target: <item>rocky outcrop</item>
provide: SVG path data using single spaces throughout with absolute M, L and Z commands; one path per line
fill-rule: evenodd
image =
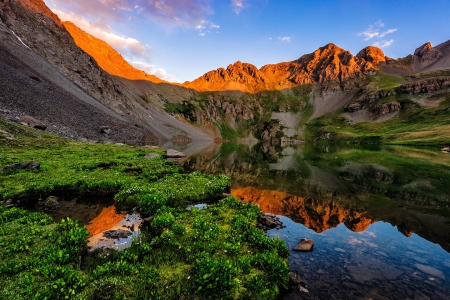
M 378 91 L 366 92 L 357 99 L 349 104 L 345 107 L 345 111 L 350 112 L 355 112 L 361 110 L 364 106 L 365 104 L 372 103 L 382 98 L 388 97 L 396 94 L 394 90 L 381 90 L 383 91 Z
M 412 82 L 401 85 L 400 90 L 403 92 L 415 95 L 422 94 L 426 94 L 431 93 L 450 88 L 450 77 L 445 77 L 443 78 L 433 78 L 422 80 Z
M 394 101 L 394 102 L 378 104 L 374 105 L 370 110 L 371 114 L 378 117 L 379 116 L 385 115 L 392 112 L 399 111 L 401 110 L 401 104 L 398 102 Z
M 417 48 L 414 53 L 414 59 L 417 60 L 422 63 L 427 62 L 434 61 L 443 56 L 443 54 L 437 49 L 433 48 L 430 42 L 428 42 L 423 45 Z

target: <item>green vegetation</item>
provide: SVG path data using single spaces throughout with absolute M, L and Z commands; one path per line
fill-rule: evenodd
M 0 254 L 0 298 L 5 299 L 273 299 L 277 297 L 281 288 L 288 288 L 289 271 L 286 261 L 289 252 L 283 240 L 268 238 L 265 233 L 254 226 L 261 212 L 257 206 L 242 203 L 234 197 L 229 197 L 203 210 L 193 208 L 189 211 L 163 206 L 157 213 L 151 225 L 152 231 L 133 243 L 131 248 L 118 252 L 113 251 L 107 255 L 102 252 L 95 252 L 85 257 L 87 231 L 84 227 L 69 219 L 64 219 L 57 224 L 52 224 L 50 217 L 40 213 L 32 213 L 16 208 L 6 210 L 0 206 L 0 244 L 3 250 Z
M 261 211 L 257 206 L 242 203 L 234 197 L 229 197 L 203 210 L 193 208 L 186 210 L 186 204 L 217 199 L 230 184 L 229 178 L 222 175 L 206 175 L 195 172 L 187 174 L 162 157 L 145 158 L 146 153 L 155 152 L 165 156 L 162 150 L 123 146 L 81 143 L 69 141 L 28 128 L 0 120 L 0 139 L 4 140 L 0 157 L 0 168 L 24 161 L 39 161 L 41 165 L 40 169 L 0 172 L 0 198 L 31 200 L 57 193 L 106 194 L 114 195 L 117 204 L 125 206 L 138 205 L 145 214 L 154 214 L 150 228 L 128 249 L 118 252 L 86 251 L 88 231 L 82 225 L 70 219 L 64 219 L 55 225 L 49 216 L 41 213 L 31 213 L 18 208 L 5 209 L 0 204 L 0 299 L 258 299 L 275 299 L 289 284 L 287 260 L 289 252 L 283 240 L 269 238 L 255 226 Z
M 196 116 L 195 111 L 196 107 L 191 103 L 187 101 L 183 101 L 183 103 L 176 103 L 166 102 L 165 105 L 165 109 L 168 113 L 175 114 L 181 114 L 188 120 L 192 122 L 196 122 Z

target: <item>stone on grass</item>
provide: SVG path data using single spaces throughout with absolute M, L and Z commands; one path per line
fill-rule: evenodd
M 314 247 L 314 243 L 313 240 L 305 239 L 307 238 L 302 238 L 300 241 L 293 250 L 299 252 L 312 252 Z
M 38 162 L 34 162 L 30 161 L 32 162 L 24 162 L 18 163 L 8 166 L 6 166 L 1 169 L 0 168 L 0 172 L 12 171 L 26 169 L 39 169 L 40 167 L 40 163 Z
M 149 153 L 145 155 L 144 158 L 149 158 L 149 159 L 157 157 L 161 156 L 160 155 L 156 153 Z

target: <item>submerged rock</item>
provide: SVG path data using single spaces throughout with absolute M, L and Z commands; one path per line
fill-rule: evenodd
M 303 237 L 293 250 L 299 252 L 312 252 L 314 247 L 314 242 L 315 241 L 304 238 Z
M 168 149 L 166 154 L 168 158 L 176 158 L 187 157 L 185 156 L 187 155 L 182 152 L 177 151 L 173 149 Z
M 115 239 L 126 238 L 132 235 L 132 232 L 128 230 L 118 229 L 116 230 L 111 230 L 103 232 L 103 236 L 110 239 Z
M 301 294 L 309 294 L 309 288 L 307 284 L 301 279 L 297 272 L 290 272 L 290 279 L 293 284 L 297 286 L 298 292 Z
M 433 267 L 421 264 L 415 264 L 416 267 L 421 271 L 429 275 L 440 278 L 444 280 L 445 280 L 445 277 L 443 273 L 439 270 Z

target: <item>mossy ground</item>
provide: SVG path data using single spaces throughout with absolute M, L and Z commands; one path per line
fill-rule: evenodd
M 45 214 L 28 212 L 19 208 L 5 209 L 0 205 L 0 298 L 5 299 L 264 299 L 274 299 L 288 285 L 289 273 L 286 260 L 289 253 L 284 241 L 269 238 L 260 230 L 255 227 L 257 218 L 261 213 L 258 207 L 242 203 L 231 196 L 204 210 L 186 210 L 186 204 L 217 199 L 230 184 L 229 178 L 221 175 L 206 175 L 196 172 L 188 174 L 162 157 L 149 159 L 144 157 L 146 153 L 155 152 L 164 155 L 162 150 L 124 146 L 80 143 L 66 140 L 5 121 L 0 121 L 1 138 L 6 142 L 1 145 L 0 167 L 24 161 L 37 161 L 41 163 L 40 169 L 11 171 L 0 173 L 0 199 L 26 199 L 30 201 L 56 193 L 107 194 L 114 195 L 117 203 L 124 206 L 138 205 L 144 213 L 155 215 L 149 230 L 129 249 L 119 252 L 86 254 L 87 232 L 83 225 L 66 218 L 56 224 Z

